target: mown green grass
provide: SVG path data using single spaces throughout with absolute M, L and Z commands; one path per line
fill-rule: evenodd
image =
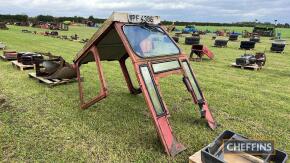
M 211 47 L 213 43 L 210 35 L 202 37 L 202 43 L 210 47 L 216 56 L 213 61 L 205 60 L 201 62 L 191 62 L 201 87 L 212 109 L 214 117 L 220 125 L 218 129 L 213 131 L 206 127 L 205 122 L 200 120 L 197 107 L 192 104 L 190 96 L 186 91 L 180 76 L 175 75 L 160 81 L 163 96 L 171 114 L 170 121 L 174 132 L 179 141 L 186 146 L 187 150 L 173 158 L 166 155 L 156 133 L 148 109 L 141 94 L 136 96 L 129 94 L 121 71 L 117 62 L 103 62 L 104 71 L 109 90 L 109 96 L 105 99 L 86 110 L 80 110 L 78 88 L 76 83 L 49 88 L 33 80 L 28 78 L 27 71 L 23 72 L 14 69 L 9 62 L 0 61 L 0 161 L 18 161 L 73 162 L 81 161 L 92 162 L 132 161 L 141 162 L 187 162 L 189 156 L 214 140 L 216 136 L 224 130 L 231 130 L 253 139 L 267 139 L 275 141 L 275 146 L 280 149 L 290 150 L 290 57 L 290 46 L 287 45 L 285 54 L 269 53 L 270 43 L 269 38 L 263 38 L 261 43 L 257 44 L 256 50 L 250 53 L 266 50 L 268 60 L 264 69 L 260 71 L 250 71 L 233 68 L 228 65 L 245 52 L 238 49 L 240 42 L 229 42 L 229 48 L 217 48 Z M 21 33 L 22 27 L 9 26 L 9 30 L 0 32 L 0 41 L 5 42 L 9 49 L 14 49 L 18 51 L 49 51 L 66 59 L 71 62 L 78 51 L 82 48 L 83 44 L 37 35 Z M 95 64 L 90 64 L 83 67 L 87 94 L 91 96 L 98 94 L 97 83 L 91 82 L 97 78 L 92 75 L 95 71 Z M 70 31 L 60 33 L 65 34 L 79 34 L 82 38 L 89 37 L 95 32 L 96 28 L 72 27 Z M 184 44 L 184 37 L 179 44 L 185 53 L 189 54 L 190 46 Z M 286 33 L 290 33 L 289 28 Z M 26 28 L 30 30 L 36 29 Z

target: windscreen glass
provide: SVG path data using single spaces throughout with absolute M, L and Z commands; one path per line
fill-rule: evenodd
M 161 28 L 157 26 L 137 25 L 125 25 L 123 29 L 126 36 L 132 48 L 137 55 L 143 58 L 151 57 L 155 57 L 171 55 L 176 55 L 180 53 L 178 48 L 170 38 Z

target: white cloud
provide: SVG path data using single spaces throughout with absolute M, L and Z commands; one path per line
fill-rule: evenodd
M 185 21 L 203 21 L 226 22 L 232 22 L 246 20 L 251 21 L 255 19 L 263 21 L 272 21 L 277 18 L 281 22 L 290 22 L 289 12 L 290 10 L 290 1 L 288 0 L 242 0 L 238 1 L 226 0 L 182 0 L 184 1 L 176 0 L 153 0 L 149 1 L 135 0 L 1 0 L 0 10 L 0 14 L 14 14 L 25 13 L 32 16 L 40 14 L 48 14 L 56 16 L 87 16 L 92 15 L 104 18 L 109 16 L 114 11 L 122 11 L 134 13 L 153 15 L 160 15 L 162 19 Z

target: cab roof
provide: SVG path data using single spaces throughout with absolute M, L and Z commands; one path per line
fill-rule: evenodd
M 143 17 L 147 18 L 149 16 L 135 15 L 130 14 L 126 13 L 122 13 L 114 12 L 112 14 L 102 25 L 94 34 L 91 38 L 77 54 L 74 60 L 75 62 L 81 58 L 83 63 L 89 62 L 94 60 L 94 58 L 92 54 L 86 52 L 93 46 L 96 46 L 98 50 L 100 57 L 101 60 L 118 60 L 127 53 L 126 52 L 124 45 L 117 32 L 113 24 L 116 22 L 132 24 L 137 24 L 144 23 Z M 156 25 L 160 24 L 160 17 L 158 16 L 150 16 L 150 24 L 154 24 Z

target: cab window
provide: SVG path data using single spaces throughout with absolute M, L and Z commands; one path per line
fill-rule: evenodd
M 153 57 L 157 57 L 171 55 L 176 55 L 180 53 L 179 49 L 166 33 L 161 28 L 157 26 L 141 25 L 126 25 L 122 28 L 132 48 L 137 55 L 143 58 Z

